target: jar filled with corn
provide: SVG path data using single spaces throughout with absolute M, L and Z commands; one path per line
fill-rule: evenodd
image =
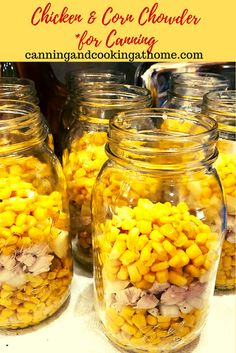
M 22 101 L 6 100 L 0 100 L 0 327 L 15 329 L 35 325 L 53 314 L 63 305 L 69 294 L 72 275 L 72 259 L 69 238 L 69 226 L 68 205 L 66 197 L 66 188 L 64 176 L 59 162 L 45 142 L 47 132 L 41 118 L 39 108 L 33 104 Z
M 196 112 L 200 112 L 201 110 L 202 101 L 203 97 L 206 93 L 217 89 L 222 90 L 226 89 L 229 85 L 229 81 L 223 76 L 219 74 L 210 73 L 202 72 L 185 72 L 183 73 L 176 73 L 172 74 L 170 82 L 170 88 L 168 92 L 168 97 L 167 101 L 163 105 L 163 107 L 170 108 L 178 109 Z
M 121 113 L 111 120 L 106 147 L 108 158 L 96 180 L 92 198 L 94 261 L 94 273 L 97 310 L 106 334 L 111 341 L 123 349 L 136 352 L 168 352 L 183 347 L 199 335 L 205 323 L 214 289 L 216 273 L 224 229 L 224 202 L 220 183 L 212 164 L 217 158 L 216 142 L 218 137 L 217 126 L 215 121 L 200 114 L 162 108 L 129 111 Z M 210 210 L 211 206 L 199 194 L 194 192 L 195 182 L 200 183 L 204 194 L 204 181 L 214 185 L 214 197 L 218 200 L 214 205 L 214 216 Z M 194 189 L 191 198 L 186 190 L 186 183 Z
M 223 91 L 211 92 L 204 96 L 202 109 L 203 113 L 217 120 L 220 134 L 220 138 L 218 142 L 219 156 L 215 164 L 215 166 L 221 179 L 226 198 L 227 214 L 227 231 L 223 245 L 219 267 L 216 280 L 216 288 L 221 289 L 232 289 L 236 287 L 236 91 L 228 90 L 230 91 Z
M 73 240 L 73 247 L 76 259 L 82 264 L 92 269 L 92 250 L 91 227 L 91 213 L 90 204 L 93 185 L 102 165 L 107 159 L 104 147 L 107 140 L 107 131 L 109 119 L 120 111 L 125 110 L 148 107 L 151 103 L 151 98 L 148 90 L 144 88 L 129 85 L 113 84 L 105 84 L 101 86 L 92 88 L 88 92 L 84 91 L 77 102 L 77 106 L 74 111 L 75 121 L 68 135 L 67 146 L 63 153 L 63 166 L 64 172 L 67 182 L 67 189 L 69 200 L 71 225 L 70 229 Z
M 37 92 L 35 86 L 34 81 L 29 79 L 13 77 L 0 77 L 0 99 L 5 99 L 25 101 L 28 102 L 36 104 L 34 105 L 39 105 L 39 99 L 37 96 Z M 43 121 L 48 132 L 46 136 L 46 141 L 50 148 L 54 151 L 54 143 L 52 134 L 49 132 L 49 128 L 48 123 L 46 119 L 41 112 L 41 118 Z

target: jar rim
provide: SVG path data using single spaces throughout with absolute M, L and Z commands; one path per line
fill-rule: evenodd
M 130 110 L 117 114 L 110 122 L 108 132 L 108 142 L 106 145 L 106 151 L 109 157 L 118 163 L 132 166 L 148 171 L 172 170 L 179 171 L 186 168 L 191 170 L 205 168 L 213 163 L 216 159 L 218 154 L 216 144 L 219 134 L 217 128 L 217 122 L 211 118 L 199 113 L 195 113 L 169 108 L 148 108 L 137 110 Z
M 213 111 L 227 115 L 232 115 L 236 117 L 236 90 L 219 90 L 215 91 L 209 92 L 203 96 L 203 104 L 206 104 L 211 111 Z
M 213 118 L 217 121 L 218 125 L 218 130 L 219 128 L 221 138 L 226 139 L 235 140 L 236 136 L 236 90 L 228 90 L 224 91 L 216 91 L 207 93 L 203 98 L 202 111 L 204 114 Z
M 35 84 L 34 81 L 28 78 L 9 77 L 0 77 L 0 85 L 4 84 L 13 85 L 26 86 L 30 86 L 34 88 L 35 88 Z
M 87 106 L 100 105 L 108 109 L 119 107 L 125 104 L 126 107 L 128 105 L 133 106 L 136 102 L 151 101 L 150 91 L 146 88 L 138 86 L 133 85 L 121 84 L 115 84 L 105 83 L 103 84 L 93 85 L 87 84 L 83 84 L 84 90 L 80 94 L 78 98 L 78 104 Z
M 27 122 L 28 119 L 32 118 L 40 113 L 40 111 L 39 107 L 35 104 L 31 102 L 22 100 L 4 99 L 0 99 L 0 114 L 2 113 L 19 114 L 18 116 L 14 116 L 14 120 L 16 125 L 16 127 L 19 122 L 23 122 L 23 121 Z M 6 119 L 2 119 L 1 117 L 0 122 L 0 129 L 6 127 L 4 128 L 8 128 L 7 123 L 8 123 L 12 122 L 12 118 Z
M 33 145 L 41 143 L 46 140 L 47 131 L 46 126 L 43 121 L 40 114 L 40 110 L 38 106 L 33 103 L 19 100 L 8 100 L 0 99 L 0 155 L 7 155 L 21 151 L 29 148 Z
M 127 118 L 134 120 L 138 119 L 137 116 L 142 117 L 147 117 L 149 116 L 163 118 L 165 121 L 168 117 L 172 117 L 177 120 L 183 120 L 194 121 L 197 125 L 197 123 L 201 122 L 205 124 L 205 131 L 194 133 L 183 134 L 176 131 L 169 131 L 168 133 L 162 132 L 160 137 L 163 139 L 172 139 L 173 137 L 180 140 L 184 137 L 186 139 L 191 139 L 194 137 L 200 138 L 211 132 L 217 130 L 218 123 L 212 118 L 200 113 L 190 112 L 187 111 L 169 108 L 143 108 L 145 109 L 133 110 L 129 110 L 122 112 L 118 113 L 115 117 L 110 120 L 109 128 L 119 130 L 128 135 L 133 135 L 135 133 L 126 128 L 121 128 L 119 125 L 122 121 L 128 126 Z M 143 139 L 145 138 L 152 141 L 159 139 L 159 135 L 153 132 L 153 133 L 148 132 L 148 134 L 141 133 L 137 134 L 139 139 Z
M 65 76 L 65 80 L 67 83 L 68 88 L 70 88 L 71 84 L 70 80 L 71 81 L 77 84 L 81 84 L 84 82 L 99 82 L 103 83 L 105 81 L 117 83 L 122 83 L 126 81 L 126 75 L 124 72 L 116 70 L 104 70 L 96 71 L 92 69 L 76 69 L 78 70 L 73 70 L 66 72 Z M 90 80 L 92 79 L 93 81 Z
M 210 91 L 227 89 L 229 86 L 229 80 L 225 77 L 223 75 L 209 72 L 179 72 L 177 73 L 173 73 L 171 76 L 169 93 L 172 95 L 185 98 L 186 99 L 197 100 L 201 100 L 204 94 Z

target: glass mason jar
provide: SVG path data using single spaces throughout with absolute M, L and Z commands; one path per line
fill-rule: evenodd
M 221 179 L 226 197 L 227 213 L 227 231 L 223 245 L 220 263 L 216 280 L 216 288 L 221 289 L 232 289 L 236 287 L 236 91 L 228 90 L 230 91 L 218 91 L 209 93 L 204 96 L 203 103 L 202 112 L 207 115 L 215 119 L 218 123 L 220 138 L 218 142 L 219 156 L 215 164 L 215 166 Z
M 170 108 L 178 109 L 196 112 L 200 112 L 202 103 L 203 95 L 209 92 L 217 89 L 222 90 L 227 89 L 229 85 L 229 81 L 223 76 L 219 74 L 200 72 L 186 72 L 180 73 L 172 74 L 170 82 L 170 88 L 168 92 L 168 97 L 167 101 L 163 105 L 163 107 Z
M 111 118 L 120 111 L 135 108 L 142 108 L 150 106 L 151 102 L 151 97 L 147 89 L 135 86 L 115 84 L 104 84 L 99 90 L 95 87 L 87 92 L 82 92 L 77 102 L 77 106 L 74 112 L 75 121 L 68 135 L 67 146 L 63 153 L 63 166 L 64 172 L 67 182 L 67 189 L 69 200 L 71 225 L 70 229 L 73 240 L 73 247 L 75 256 L 79 262 L 91 269 L 92 269 L 92 250 L 91 227 L 91 212 L 90 205 L 92 188 L 97 175 L 107 158 L 104 147 L 107 140 L 107 130 L 110 117 Z
M 110 123 L 106 151 L 109 158 L 101 170 L 94 185 L 92 201 L 94 262 L 94 273 L 97 310 L 107 336 L 117 345 L 129 351 L 140 352 L 168 352 L 182 347 L 197 337 L 205 323 L 214 289 L 216 273 L 224 228 L 224 202 L 220 183 L 215 170 L 212 165 L 217 156 L 216 142 L 218 135 L 216 122 L 212 119 L 193 113 L 171 109 L 158 108 L 129 111 L 118 114 Z M 208 201 L 204 195 L 204 186 L 206 182 L 214 185 L 214 193 Z M 214 209 L 212 209 L 211 200 L 214 196 Z M 197 185 L 199 192 L 194 192 Z
M 22 79 L 14 77 L 1 77 L 0 80 L 0 95 L 1 99 L 6 99 L 17 100 L 28 101 L 38 105 L 39 101 L 35 87 L 34 83 L 32 80 L 28 79 Z
M 38 106 L 39 104 L 39 100 L 37 96 L 37 92 L 35 86 L 34 81 L 29 79 L 13 77 L 0 77 L 0 99 L 4 99 L 17 100 L 23 101 L 30 102 Z M 47 143 L 54 152 L 54 143 L 52 134 L 49 132 L 49 128 L 48 123 L 43 114 L 41 112 L 41 117 L 48 131 L 46 135 Z
M 46 136 L 46 130 L 41 118 L 39 108 L 33 104 L 22 101 L 0 100 L 0 239 L 0 327 L 15 329 L 37 324 L 57 311 L 66 300 L 69 294 L 72 275 L 72 263 L 71 248 L 69 238 L 69 222 L 65 180 L 60 163 L 45 142 Z
M 105 83 L 116 84 L 121 84 L 126 82 L 126 74 L 122 72 L 110 70 L 100 71 L 84 70 L 75 70 L 67 72 L 65 77 L 67 90 L 68 92 L 67 98 L 62 109 L 60 117 L 60 123 L 62 131 L 63 137 L 64 139 L 66 134 L 73 122 L 73 117 L 72 113 L 73 107 L 81 91 L 86 90 L 91 86 Z M 87 86 L 83 84 L 85 84 L 90 84 Z

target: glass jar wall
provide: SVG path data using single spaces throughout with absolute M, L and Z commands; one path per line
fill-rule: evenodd
M 39 101 L 37 97 L 37 94 L 34 83 L 32 80 L 28 79 L 22 79 L 15 77 L 0 77 L 0 99 L 22 100 L 23 101 L 31 102 L 37 105 L 38 105 Z
M 0 288 L 1 292 L 0 305 L 0 327 L 15 329 L 37 324 L 57 311 L 68 297 L 72 275 L 72 261 L 68 230 L 69 226 L 68 207 L 65 181 L 59 161 L 44 142 L 47 132 L 40 116 L 39 108 L 33 104 L 21 101 L 5 100 L 0 100 L 0 238 Z
M 85 70 L 87 71 L 79 70 L 68 71 L 65 78 L 67 90 L 68 91 L 67 98 L 62 108 L 60 116 L 60 123 L 62 131 L 62 139 L 65 139 L 66 134 L 70 127 L 73 123 L 74 118 L 72 113 L 75 102 L 80 94 L 80 92 L 84 90 L 88 90 L 90 86 L 107 83 L 113 84 L 126 83 L 126 74 L 122 72 L 109 70 L 103 71 L 99 71 Z M 62 149 L 63 147 L 63 141 L 62 143 Z
M 229 85 L 229 81 L 223 76 L 218 74 L 201 72 L 186 72 L 180 73 L 172 74 L 170 82 L 170 88 L 168 93 L 168 97 L 167 101 L 162 106 L 168 108 L 182 109 L 195 112 L 200 112 L 201 110 L 202 100 L 205 93 L 218 89 L 221 90 L 227 89 Z
M 227 211 L 227 233 L 223 245 L 221 258 L 216 281 L 216 287 L 219 289 L 232 289 L 236 287 L 236 91 L 219 91 L 215 92 L 211 92 L 204 96 L 202 109 L 203 113 L 217 120 L 220 133 L 220 140 L 218 141 L 219 157 L 216 162 L 215 165 L 221 179 L 226 197 Z
M 36 90 L 35 85 L 33 81 L 29 79 L 13 77 L 0 77 L 0 99 L 4 99 L 17 100 L 34 103 L 35 105 L 39 105 L 39 101 Z M 52 134 L 49 132 L 49 128 L 48 123 L 42 113 L 41 117 L 48 131 L 46 139 L 47 139 L 47 143 L 54 152 L 54 143 Z
M 198 336 L 205 323 L 214 289 L 216 273 L 224 231 L 224 204 L 221 186 L 215 170 L 212 165 L 217 156 L 216 142 L 218 135 L 216 122 L 212 119 L 199 115 L 182 111 L 163 109 L 146 109 L 123 112 L 111 120 L 106 148 L 109 159 L 104 165 L 98 176 L 93 190 L 92 203 L 95 289 L 97 310 L 107 336 L 118 346 L 129 351 L 138 352 L 167 352 L 181 348 Z M 210 199 L 205 193 L 205 182 L 215 186 Z M 212 208 L 211 200 L 214 196 L 217 201 Z M 199 192 L 194 192 L 197 184 Z
M 107 159 L 104 148 L 107 138 L 107 131 L 109 119 L 120 111 L 135 108 L 142 108 L 150 106 L 151 102 L 151 98 L 148 90 L 135 86 L 115 84 L 105 84 L 98 87 L 91 88 L 88 92 L 82 92 L 75 108 L 74 114 L 76 120 L 69 133 L 67 141 L 67 147 L 63 153 L 63 167 L 67 182 L 67 187 L 70 205 L 71 233 L 73 240 L 75 255 L 79 262 L 92 269 L 92 250 L 91 227 L 91 214 L 90 205 L 92 188 L 96 177 L 99 172 L 102 165 Z

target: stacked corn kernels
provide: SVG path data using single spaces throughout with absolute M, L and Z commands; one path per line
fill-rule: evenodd
M 205 224 L 195 216 L 191 214 L 186 203 L 182 202 L 173 207 L 170 203 L 154 203 L 147 199 L 140 198 L 136 207 L 117 207 L 111 219 L 107 219 L 104 224 L 96 225 L 96 233 L 100 234 L 94 240 L 96 274 L 95 278 L 98 296 L 100 315 L 107 334 L 117 344 L 132 348 L 136 346 L 140 349 L 152 349 L 154 344 L 158 344 L 159 349 L 181 347 L 182 343 L 186 344 L 198 335 L 208 310 L 209 293 L 214 285 L 210 278 L 215 274 L 219 252 L 217 241 L 217 234 L 212 232 L 209 226 Z
M 227 212 L 227 231 L 225 239 L 223 244 L 220 262 L 216 280 L 216 284 L 217 288 L 222 289 L 231 289 L 235 288 L 236 284 L 236 165 L 235 154 L 236 150 L 232 151 L 231 152 L 229 147 L 227 152 L 227 147 L 230 143 L 232 149 L 232 143 L 225 141 L 220 141 L 219 146 L 220 153 L 218 158 L 216 162 L 216 168 L 219 174 L 222 183 L 226 198 Z
M 5 328 L 20 328 L 36 324 L 54 313 L 64 302 L 68 296 L 72 273 L 72 266 L 68 234 L 68 216 L 64 209 L 63 193 L 53 190 L 53 185 L 51 184 L 49 167 L 34 157 L 23 157 L 18 159 L 10 158 L 2 159 L 0 169 L 1 176 L 0 181 L 0 284 L 0 327 Z
M 91 132 L 87 133 L 85 132 L 82 137 L 74 140 L 69 151 L 65 149 L 63 156 L 63 167 L 67 183 L 70 208 L 71 226 L 70 231 L 76 242 L 76 254 L 79 259 L 84 258 L 85 263 L 87 258 L 92 256 L 91 222 L 91 214 L 90 205 L 92 189 L 96 178 L 103 164 L 107 159 L 104 147 L 107 140 L 107 136 L 106 132 Z

